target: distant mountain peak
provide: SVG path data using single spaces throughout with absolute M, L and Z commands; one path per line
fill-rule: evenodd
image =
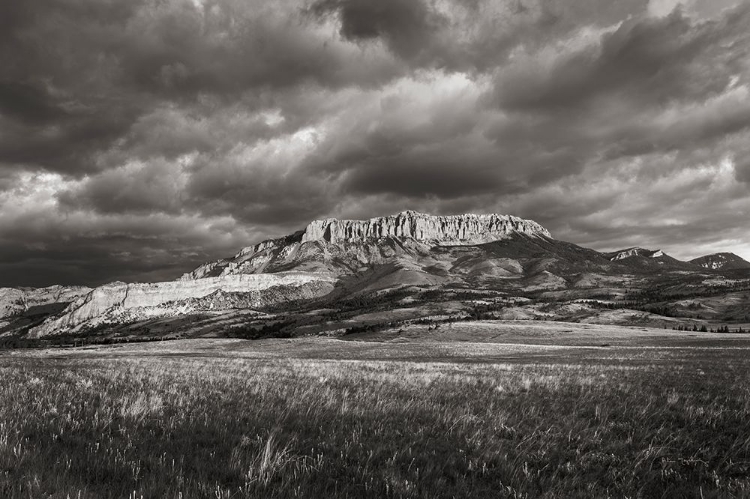
M 305 228 L 301 242 L 319 241 L 334 242 L 356 242 L 389 237 L 398 238 L 408 238 L 420 241 L 432 241 L 441 244 L 455 245 L 466 244 L 480 244 L 502 239 L 513 233 L 521 233 L 529 235 L 551 237 L 549 231 L 536 222 L 508 215 L 488 214 L 472 214 L 440 216 L 426 214 L 411 210 L 407 210 L 394 215 L 363 220 L 342 220 L 331 218 L 313 221 Z
M 731 269 L 750 268 L 750 262 L 747 261 L 735 254 L 730 252 L 721 252 L 703 256 L 689 261 L 704 268 L 713 270 L 726 269 Z

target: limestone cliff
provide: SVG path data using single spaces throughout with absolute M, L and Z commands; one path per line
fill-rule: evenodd
M 43 288 L 0 288 L 0 319 L 15 316 L 36 308 L 58 303 L 69 303 L 86 294 L 92 290 L 89 288 L 78 286 L 64 286 L 57 285 Z
M 331 290 L 333 285 L 331 279 L 323 275 L 318 276 L 302 273 L 291 272 L 286 273 L 255 275 L 236 275 L 201 279 L 188 282 L 180 281 L 129 284 L 117 282 L 98 287 L 72 303 L 57 316 L 49 319 L 29 332 L 31 336 L 43 336 L 65 331 L 74 331 L 89 320 L 122 311 L 139 308 L 160 306 L 172 302 L 176 303 L 193 298 L 202 298 L 220 290 L 227 293 L 257 293 L 272 291 L 277 288 L 284 288 L 290 291 L 283 295 L 279 295 L 279 300 L 295 299 L 296 295 L 302 298 L 325 294 Z M 279 293 L 272 293 L 264 304 L 274 303 L 273 295 Z
M 450 216 L 434 216 L 411 211 L 407 211 L 395 215 L 365 220 L 347 220 L 329 219 L 312 221 L 305 229 L 301 239 L 302 244 L 309 241 L 344 242 L 352 242 L 389 237 L 400 238 L 408 238 L 443 245 L 463 245 L 480 244 L 502 239 L 513 233 L 551 237 L 549 232 L 536 222 L 512 216 L 492 214 L 484 215 L 469 214 Z

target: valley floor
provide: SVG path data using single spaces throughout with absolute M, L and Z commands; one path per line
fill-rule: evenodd
M 215 497 L 729 497 L 750 495 L 750 335 L 682 332 L 657 329 L 532 321 L 477 321 L 435 326 L 415 325 L 392 331 L 348 335 L 338 339 L 320 337 L 264 340 L 198 339 L 94 347 L 0 352 L 0 497 Z

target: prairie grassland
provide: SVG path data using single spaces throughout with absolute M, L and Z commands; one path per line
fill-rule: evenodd
M 311 340 L 274 340 L 258 342 L 194 340 L 133 347 L 36 351 L 0 355 L 0 497 L 98 498 L 103 497 L 272 497 L 726 497 L 750 495 L 750 357 L 747 348 L 722 348 L 720 342 L 674 349 L 563 348 L 484 345 L 463 344 L 456 355 L 441 362 L 412 358 L 423 345 L 383 343 L 373 352 L 358 342 L 329 340 L 321 344 L 336 352 L 333 359 L 313 350 Z M 370 358 L 381 353 L 386 361 Z

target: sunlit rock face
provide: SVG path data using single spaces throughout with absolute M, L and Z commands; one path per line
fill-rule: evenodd
M 407 211 L 395 215 L 365 220 L 343 220 L 333 219 L 317 220 L 310 223 L 304 231 L 301 242 L 324 241 L 333 243 L 342 242 L 353 242 L 392 237 L 397 238 L 410 238 L 419 241 L 427 241 L 444 245 L 480 244 L 502 239 L 512 233 L 551 237 L 549 232 L 536 222 L 512 216 L 495 214 L 483 215 L 472 214 L 449 216 L 434 216 L 411 211 Z
M 38 307 L 59 303 L 71 302 L 91 291 L 90 288 L 79 286 L 64 286 L 56 285 L 43 288 L 0 288 L 0 319 L 18 315 Z
M 290 299 L 306 299 L 328 293 L 332 288 L 332 280 L 324 275 L 291 272 L 286 273 L 251 275 L 237 275 L 188 281 L 175 281 L 155 283 L 136 283 L 130 284 L 119 282 L 111 283 L 94 289 L 84 296 L 71 303 L 61 314 L 46 321 L 30 331 L 32 336 L 43 336 L 63 331 L 71 331 L 92 319 L 106 315 L 116 315 L 122 311 L 132 309 L 154 307 L 171 304 L 178 309 L 185 300 L 205 297 L 219 291 L 226 293 L 255 293 L 257 305 L 266 305 Z M 287 293 L 279 293 L 280 289 L 286 289 Z

